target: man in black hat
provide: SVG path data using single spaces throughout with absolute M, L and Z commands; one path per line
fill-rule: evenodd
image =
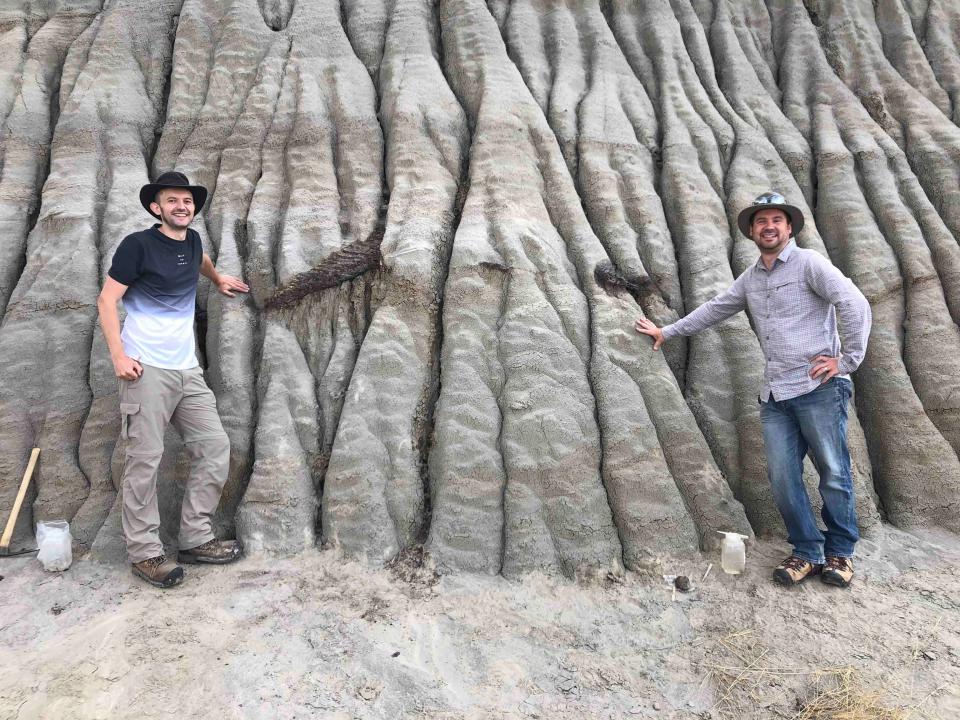
M 760 252 L 759 260 L 736 279 L 731 287 L 678 321 L 661 329 L 643 317 L 635 322 L 636 331 L 653 337 L 655 350 L 672 337 L 692 335 L 747 308 L 766 358 L 760 410 L 769 478 L 776 503 L 786 525 L 793 552 L 774 571 L 774 580 L 790 586 L 819 573 L 824 583 L 846 587 L 853 577 L 852 554 L 859 538 L 855 513 L 850 460 L 847 444 L 847 404 L 853 390 L 849 375 L 863 361 L 872 320 L 870 305 L 854 284 L 817 252 L 799 248 L 791 237 L 803 228 L 803 213 L 777 193 L 764 193 L 738 215 L 740 232 L 754 241 Z M 819 471 L 825 533 L 819 529 L 802 480 L 803 460 L 809 450 Z M 843 335 L 842 343 L 836 327 L 839 313 Z
M 181 566 L 166 557 L 158 534 L 160 523 L 156 488 L 157 470 L 163 451 L 163 436 L 168 423 L 172 422 L 182 436 L 193 464 L 184 494 L 178 546 L 180 562 L 223 564 L 237 559 L 241 553 L 239 542 L 215 540 L 210 523 L 228 474 L 229 442 L 217 412 L 215 398 L 206 384 L 195 353 L 194 314 L 198 276 L 203 273 L 225 296 L 233 297 L 235 292 L 248 292 L 248 286 L 237 278 L 219 274 L 202 248 L 200 236 L 188 227 L 207 199 L 205 187 L 192 185 L 182 173 L 167 172 L 140 190 L 140 202 L 160 223 L 122 239 L 97 302 L 101 324 L 119 382 L 121 437 L 127 441 L 122 483 L 122 523 L 133 574 L 162 589 L 180 583 L 185 575 Z M 117 303 L 123 297 L 126 316 L 121 334 Z

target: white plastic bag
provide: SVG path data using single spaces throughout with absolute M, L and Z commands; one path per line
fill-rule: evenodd
M 36 534 L 37 544 L 39 551 L 37 557 L 46 571 L 60 571 L 68 569 L 72 562 L 72 539 L 67 521 L 38 522 Z

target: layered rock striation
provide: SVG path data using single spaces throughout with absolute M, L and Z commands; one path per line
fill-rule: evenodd
M 714 296 L 757 259 L 756 248 L 736 231 L 736 213 L 758 193 L 775 188 L 804 210 L 808 222 L 797 243 L 828 256 L 870 298 L 876 321 L 867 358 L 855 376 L 849 435 L 861 528 L 869 536 L 883 525 L 960 530 L 960 126 L 960 8 L 944 2 L 661 0 L 317 0 L 31 0 L 0 12 L 0 313 L 0 511 L 10 507 L 31 446 L 43 449 L 33 492 L 17 531 L 48 517 L 70 519 L 78 542 L 99 552 L 117 551 L 118 415 L 115 378 L 97 323 L 95 300 L 118 241 L 151 221 L 137 201 L 138 187 L 162 170 L 177 169 L 210 189 L 210 201 L 194 223 L 218 269 L 247 280 L 251 294 L 228 300 L 201 284 L 197 310 L 198 351 L 231 441 L 230 475 L 216 519 L 219 533 L 239 536 L 251 551 L 294 552 L 317 545 L 378 563 L 422 545 L 440 568 L 517 575 L 533 570 L 561 573 L 647 568 L 661 557 L 715 546 L 719 531 L 783 533 L 766 479 L 757 398 L 762 372 L 760 345 L 745 313 L 656 353 L 632 328 L 637 316 L 668 324 Z M 187 451 L 171 431 L 161 475 L 165 533 L 171 537 L 188 465 Z

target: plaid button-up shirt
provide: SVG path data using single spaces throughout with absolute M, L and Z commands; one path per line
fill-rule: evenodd
M 863 360 L 871 327 L 872 315 L 869 303 L 856 286 L 825 258 L 815 251 L 799 248 L 792 238 L 769 271 L 760 259 L 737 278 L 731 287 L 678 321 L 662 328 L 664 339 L 695 334 L 745 309 L 749 309 L 766 361 L 760 397 L 765 402 L 771 397 L 780 401 L 800 396 L 817 388 L 821 380 L 809 377 L 813 358 L 822 355 L 840 358 L 838 365 L 840 375 L 845 376 L 855 370 Z M 842 350 L 837 328 L 837 312 L 843 329 Z

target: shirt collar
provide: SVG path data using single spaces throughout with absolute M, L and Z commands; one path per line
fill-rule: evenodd
M 777 258 L 777 261 L 781 261 L 784 263 L 788 262 L 790 257 L 796 248 L 796 242 L 794 238 L 791 238 L 787 244 L 780 253 Z M 759 257 L 756 262 L 756 266 L 765 270 L 766 268 L 763 264 L 762 257 Z M 777 265 L 775 260 L 774 267 Z

